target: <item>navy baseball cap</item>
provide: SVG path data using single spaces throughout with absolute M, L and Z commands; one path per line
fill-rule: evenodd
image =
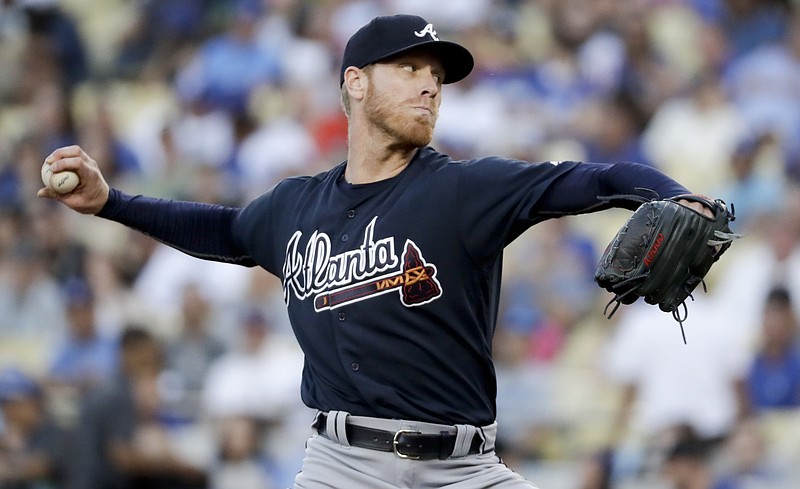
M 419 47 L 423 47 L 438 56 L 445 70 L 444 84 L 456 82 L 464 78 L 472 71 L 474 64 L 473 56 L 465 47 L 453 42 L 440 40 L 432 24 L 416 15 L 399 14 L 390 16 L 378 16 L 361 28 L 350 38 L 345 47 L 340 75 L 340 87 L 343 83 L 345 70 L 351 66 L 362 68 L 368 65 Z

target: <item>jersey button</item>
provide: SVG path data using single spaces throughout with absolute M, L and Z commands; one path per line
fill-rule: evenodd
M 351 219 L 355 218 L 356 214 L 356 211 L 352 209 L 347 211 L 347 217 Z
M 347 234 L 343 234 L 341 237 L 341 241 L 344 242 L 348 241 L 349 237 L 349 235 Z
M 341 321 L 345 321 L 346 317 L 346 314 L 343 312 L 339 312 L 338 315 L 338 320 Z
M 354 362 L 352 363 L 351 364 L 351 369 L 355 372 L 359 371 L 360 370 L 360 366 L 359 363 L 355 362 Z

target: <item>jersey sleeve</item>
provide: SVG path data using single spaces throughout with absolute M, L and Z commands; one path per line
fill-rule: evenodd
M 633 210 L 637 209 L 644 199 L 648 200 L 669 198 L 678 195 L 691 193 L 686 188 L 657 169 L 647 165 L 635 163 L 580 163 L 568 172 L 557 178 L 547 188 L 532 210 L 537 215 L 560 215 L 585 213 L 612 207 L 618 207 Z
M 282 250 L 276 250 L 276 242 L 282 242 L 277 238 L 279 226 L 274 223 L 292 213 L 281 207 L 275 207 L 275 195 L 279 188 L 284 188 L 286 180 L 276 185 L 252 201 L 235 216 L 233 223 L 234 232 L 244 247 L 251 251 L 250 258 L 257 264 L 269 272 L 277 276 L 281 274 L 281 266 L 280 259 L 283 255 Z
M 203 259 L 249 266 L 255 265 L 250 255 L 234 234 L 234 222 L 241 209 L 232 207 L 202 203 L 170 200 L 147 197 L 139 195 L 133 196 L 126 194 L 117 189 L 111 189 L 107 203 L 97 215 L 104 218 L 123 224 L 191 256 Z
M 482 247 L 491 254 L 491 250 L 507 245 L 534 224 L 551 218 L 593 212 L 613 207 L 636 209 L 644 199 L 664 198 L 690 192 L 687 189 L 655 168 L 635 163 L 583 163 L 579 162 L 535 163 L 497 158 L 488 158 L 465 163 L 462 171 L 458 191 L 458 200 L 463 206 L 460 211 L 462 230 L 470 250 L 480 251 Z

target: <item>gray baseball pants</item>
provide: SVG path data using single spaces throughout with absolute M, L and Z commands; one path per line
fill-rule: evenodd
M 480 428 L 464 425 L 450 426 L 410 421 L 352 416 L 339 410 L 327 413 L 327 436 L 315 435 L 308 439 L 302 469 L 295 479 L 294 489 L 435 489 L 537 489 L 534 485 L 502 463 L 495 453 L 496 423 Z M 438 434 L 445 429 L 456 436 L 456 444 L 451 457 L 444 460 L 414 460 L 402 458 L 395 453 L 351 446 L 346 436 L 345 423 L 386 431 L 413 430 L 428 434 Z M 481 454 L 465 455 L 476 432 L 483 438 Z

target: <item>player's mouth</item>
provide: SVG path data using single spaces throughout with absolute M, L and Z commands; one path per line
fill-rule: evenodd
M 419 117 L 431 120 L 435 120 L 437 117 L 437 111 L 433 107 L 426 105 L 416 105 L 411 107 L 412 112 L 415 114 L 415 117 Z

